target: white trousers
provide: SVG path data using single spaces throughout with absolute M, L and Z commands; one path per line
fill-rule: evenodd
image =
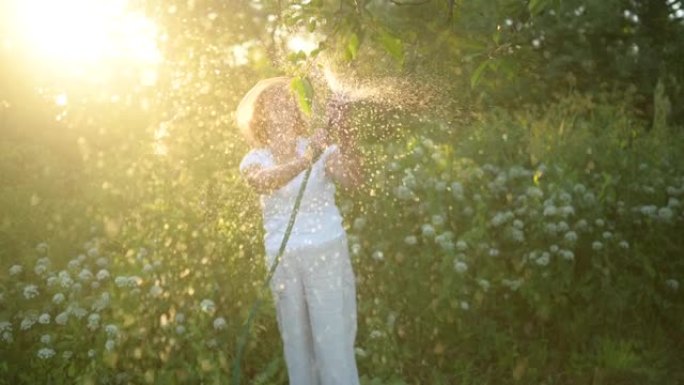
M 345 235 L 337 239 L 315 246 L 311 246 L 283 254 L 271 280 L 270 285 L 276 309 L 277 321 L 284 347 L 284 353 L 290 385 L 359 385 L 359 380 L 354 351 L 357 323 L 355 278 L 349 256 L 347 239 Z

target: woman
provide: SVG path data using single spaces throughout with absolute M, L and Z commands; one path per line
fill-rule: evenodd
M 342 225 L 342 217 L 335 203 L 335 182 L 346 188 L 358 186 L 361 180 L 360 165 L 349 130 L 344 125 L 345 105 L 334 98 L 327 108 L 329 129 L 340 129 L 340 144 L 329 144 L 325 129 L 316 131 L 310 139 L 305 138 L 306 126 L 305 120 L 290 89 L 291 78 L 279 77 L 260 81 L 245 95 L 236 112 L 238 126 L 253 147 L 243 159 L 239 167 L 241 173 L 249 185 L 259 192 L 263 211 L 265 249 L 269 268 L 274 263 L 307 168 L 312 169 L 288 243 L 270 283 L 276 307 L 278 325 L 282 338 L 290 385 L 358 385 L 359 381 L 354 352 L 354 345 L 357 327 L 355 278 L 350 261 L 346 234 Z

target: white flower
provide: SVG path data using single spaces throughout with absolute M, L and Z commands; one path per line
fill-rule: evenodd
M 575 215 L 575 210 L 573 206 L 567 205 L 566 206 L 562 206 L 560 209 L 560 212 L 561 214 L 564 218 L 568 216 Z
M 572 196 L 568 193 L 564 191 L 560 193 L 559 198 L 560 201 L 567 204 L 568 203 L 572 200 Z
M 136 276 L 131 276 L 127 278 L 127 286 L 132 288 L 136 288 L 137 287 L 142 283 L 142 279 L 140 277 Z
M 81 263 L 78 259 L 73 259 L 68 262 L 68 266 L 67 264 L 69 270 L 75 270 L 79 268 Z
M 225 329 L 227 325 L 226 320 L 222 317 L 217 317 L 213 322 L 213 326 L 216 331 Z
M 68 312 L 62 312 L 55 317 L 55 322 L 60 325 L 64 325 L 67 323 L 68 319 Z
M 463 192 L 463 187 L 461 183 L 457 181 L 455 181 L 451 183 L 451 191 L 454 198 L 458 199 L 462 199 L 464 191 Z
M 77 306 L 74 306 L 69 309 L 70 313 L 76 317 L 77 319 L 81 319 L 82 318 L 87 314 L 87 310 L 81 307 Z
M 550 205 L 546 207 L 545 206 L 543 213 L 544 216 L 553 216 L 557 214 L 557 210 L 555 206 L 551 205 Z
M 73 281 L 70 275 L 67 271 L 63 270 L 58 273 L 59 281 L 60 285 L 64 288 L 70 288 L 73 283 Z
M 16 275 L 20 274 L 23 270 L 23 268 L 22 266 L 17 264 L 18 265 L 14 265 L 9 268 L 9 274 L 13 276 Z
M 574 253 L 570 250 L 560 250 L 559 254 L 560 254 L 563 259 L 568 260 L 574 260 Z
M 84 268 L 79 274 L 79 279 L 81 279 L 83 281 L 88 281 L 92 279 L 93 277 L 93 275 L 91 271 L 86 268 Z
M 25 286 L 23 292 L 23 294 L 26 299 L 30 299 L 35 297 L 38 296 L 39 292 L 38 291 L 38 287 L 35 285 L 31 284 Z
M 534 198 L 542 198 L 543 196 L 544 195 L 542 190 L 536 187 L 532 186 L 531 186 L 527 188 L 526 192 L 527 196 Z
M 368 354 L 361 348 L 357 347 L 354 349 L 355 355 L 362 357 L 362 358 L 367 357 Z
M 661 207 L 658 211 L 658 217 L 662 220 L 666 221 L 670 221 L 674 216 L 674 214 L 672 210 L 668 207 Z
M 521 231 L 524 227 L 524 223 L 519 219 L 515 219 L 513 222 L 513 226 L 518 229 L 521 229 Z
M 114 324 L 107 324 L 105 327 L 105 331 L 108 336 L 111 337 L 116 337 L 118 334 L 118 327 Z
M 461 301 L 460 304 L 460 308 L 463 310 L 469 310 L 469 306 L 468 302 L 464 301 Z
M 679 282 L 675 279 L 669 279 L 665 281 L 666 286 L 672 290 L 674 291 L 678 291 L 679 287 Z
M 550 254 L 547 252 L 543 252 L 542 255 L 535 260 L 536 264 L 540 266 L 546 266 L 549 264 L 550 260 Z
M 100 319 L 100 315 L 97 313 L 91 313 L 88 317 L 88 322 L 87 326 L 90 330 L 94 330 L 98 328 L 99 326 Z
M 163 293 L 163 289 L 159 286 L 155 284 L 155 285 L 152 286 L 149 291 L 150 296 L 154 297 L 158 297 Z
M 588 223 L 587 220 L 583 219 L 581 219 L 576 222 L 575 227 L 578 230 L 583 230 L 587 228 L 588 227 Z
M 82 287 L 81 283 L 76 282 L 71 286 L 71 290 L 74 292 L 79 292 L 82 288 Z
M 109 272 L 105 269 L 100 269 L 102 270 L 99 270 L 96 276 L 98 280 L 102 281 L 110 277 L 110 276 Z M 117 286 L 119 286 L 118 283 Z
M 384 255 L 382 251 L 377 250 L 372 254 L 372 258 L 377 261 L 381 261 L 384 260 Z
M 505 213 L 501 212 L 497 212 L 490 222 L 494 227 L 497 227 L 505 223 L 508 219 L 509 218 Z
M 426 237 L 434 237 L 435 235 L 435 230 L 433 226 L 429 224 L 425 224 L 421 226 L 422 231 L 422 235 Z
M 38 358 L 43 359 L 48 359 L 55 355 L 55 351 L 53 349 L 49 348 L 41 348 L 37 353 Z
M 447 186 L 446 182 L 442 181 L 439 181 L 435 182 L 435 190 L 439 192 L 443 192 L 446 191 L 447 187 Z
M 557 245 L 553 244 L 554 245 L 551 245 L 549 249 L 551 253 L 557 253 L 559 251 L 559 247 Z
M 522 280 L 520 279 L 512 280 L 506 279 L 502 279 L 502 284 L 510 289 L 510 290 L 515 291 L 522 285 Z
M 13 336 L 11 332 L 12 331 L 4 331 L 6 332 L 2 332 L 2 340 L 7 343 L 12 343 L 13 341 Z
M 150 263 L 145 263 L 143 267 L 143 271 L 144 273 L 148 273 L 152 272 L 154 268 L 153 267 Z
M 44 313 L 39 316 L 38 321 L 41 324 L 49 324 L 51 319 L 50 315 L 48 313 Z
M 96 311 L 94 312 L 99 312 L 106 308 L 110 303 L 110 294 L 107 292 L 102 292 L 99 298 L 96 301 L 95 300 L 91 306 L 91 310 Z
M 180 335 L 184 334 L 186 330 L 184 326 L 182 325 L 177 325 L 176 328 L 176 333 Z
M 457 259 L 455 259 L 454 262 L 454 269 L 459 273 L 465 273 L 468 269 L 468 267 L 466 263 Z
M 394 189 L 394 193 L 397 198 L 401 200 L 408 200 L 412 198 L 413 197 L 413 193 L 408 187 L 401 185 L 399 186 L 398 186 Z
M 98 256 L 99 255 L 99 251 L 97 247 L 91 247 L 87 252 L 88 256 L 92 258 L 94 258 Z
M 382 332 L 378 330 L 374 330 L 372 331 L 371 331 L 370 335 L 369 335 L 371 339 L 376 339 L 382 337 Z
M 610 231 L 605 231 L 604 233 L 603 231 L 602 237 L 607 240 L 612 239 L 613 235 Z
M 59 279 L 55 276 L 49 276 L 46 281 L 48 287 L 52 287 L 58 284 Z
M 584 194 L 584 201 L 591 204 L 595 202 L 595 196 L 593 192 L 588 192 Z
M 46 242 L 42 242 L 37 245 L 36 246 L 36 251 L 41 254 L 46 254 L 49 248 L 48 244 Z
M 114 281 L 117 287 L 124 287 L 128 285 L 128 277 L 122 276 L 117 276 Z
M 477 281 L 479 286 L 485 291 L 488 291 L 489 287 L 490 289 L 490 284 L 488 280 L 484 279 L 480 279 Z
M 546 233 L 553 235 L 555 235 L 557 231 L 557 225 L 554 223 L 547 223 L 544 228 Z
M 599 241 L 594 241 L 592 244 L 592 249 L 598 251 L 602 249 L 603 248 L 603 244 Z
M 465 251 L 467 248 L 468 247 L 466 242 L 462 240 L 460 240 L 456 242 L 456 249 L 460 251 Z
M 358 217 L 356 218 L 355 219 L 353 225 L 354 230 L 359 231 L 363 230 L 366 224 L 366 219 L 363 217 Z
M 210 299 L 205 299 L 201 301 L 200 306 L 201 310 L 206 313 L 213 313 L 215 310 L 215 306 L 214 302 Z
M 41 276 L 45 273 L 47 272 L 47 266 L 42 264 L 39 264 L 35 266 L 34 270 L 35 274 Z
M 105 349 L 110 352 L 114 350 L 116 345 L 115 341 L 111 339 L 108 339 L 105 344 Z
M 568 224 L 564 221 L 561 221 L 557 223 L 556 228 L 558 232 L 565 232 L 569 230 L 569 228 Z
M 46 257 L 41 257 L 43 258 L 38 258 L 38 260 L 36 262 L 37 265 L 42 265 L 49 266 L 50 264 L 50 258 Z
M 573 189 L 575 193 L 580 194 L 584 194 L 586 191 L 586 189 L 584 185 L 579 183 L 575 185 Z
M 572 243 L 576 242 L 578 238 L 578 237 L 575 231 L 570 231 L 565 234 L 564 239 L 569 242 Z
M 108 264 L 108 259 L 105 257 L 100 257 L 96 260 L 96 264 L 100 267 L 106 267 Z
M 351 250 L 354 255 L 358 255 L 360 253 L 361 249 L 361 245 L 359 243 L 355 243 L 351 245 Z
M 90 285 L 92 289 L 96 290 L 97 289 L 99 288 L 101 284 L 100 283 L 99 281 L 92 281 Z
M 605 223 L 605 221 L 604 220 L 599 218 L 595 220 L 595 225 L 598 227 L 604 227 Z
M 89 349 L 87 353 L 88 357 L 91 358 L 95 357 L 97 352 L 96 351 L 95 349 Z
M 183 323 L 185 321 L 185 317 L 184 313 L 176 313 L 175 318 L 175 322 L 178 323 Z
M 629 247 L 629 243 L 627 241 L 623 240 L 619 242 L 619 247 L 623 249 L 628 249 Z
M 45 344 L 49 344 L 51 341 L 51 336 L 48 334 L 43 334 L 40 339 L 41 343 Z
M 679 200 L 673 197 L 670 197 L 668 200 L 668 207 L 673 208 L 680 207 L 681 205 Z
M 417 237 L 413 235 L 412 235 L 405 237 L 404 242 L 408 245 L 413 245 L 417 244 Z
M 525 241 L 525 239 L 524 232 L 521 230 L 517 228 L 513 228 L 511 231 L 511 236 L 514 241 L 519 242 L 521 243 Z
M 640 212 L 645 216 L 655 216 L 656 213 L 658 209 L 657 210 L 657 206 L 653 205 L 645 205 L 640 207 Z
M 443 225 L 445 222 L 445 218 L 441 215 L 433 215 L 431 219 L 431 221 L 433 225 L 438 227 Z
M 493 257 L 497 257 L 499 254 L 499 250 L 496 248 L 490 248 L 488 252 L 489 256 Z

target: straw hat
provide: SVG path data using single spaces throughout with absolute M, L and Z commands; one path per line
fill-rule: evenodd
M 257 141 L 252 128 L 255 110 L 259 98 L 262 93 L 270 88 L 284 85 L 288 85 L 292 78 L 285 76 L 280 76 L 261 80 L 256 83 L 245 95 L 239 103 L 235 112 L 235 122 L 239 130 L 248 138 L 253 141 Z

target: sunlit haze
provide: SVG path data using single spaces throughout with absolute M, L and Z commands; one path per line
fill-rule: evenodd
M 161 56 L 155 42 L 158 33 L 155 24 L 141 14 L 128 10 L 128 0 L 106 0 L 100 1 L 78 0 L 55 1 L 37 0 L 15 0 L 10 9 L 14 13 L 11 45 L 20 46 L 37 59 L 50 60 L 50 66 L 59 69 L 73 69 L 73 67 L 90 68 L 109 62 L 122 62 L 150 65 L 158 62 Z

